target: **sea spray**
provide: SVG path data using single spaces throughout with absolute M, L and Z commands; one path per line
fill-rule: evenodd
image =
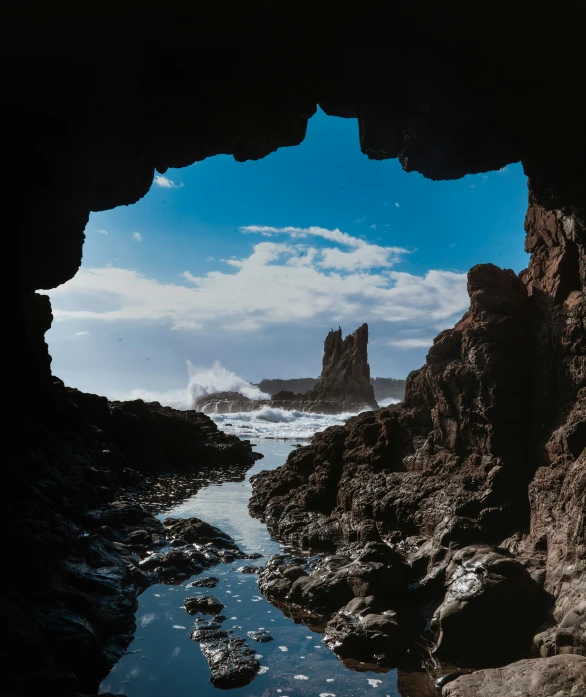
M 270 399 L 270 396 L 222 365 L 218 360 L 209 367 L 196 366 L 187 359 L 186 364 L 188 376 L 188 382 L 187 387 L 159 392 L 137 388 L 123 394 L 109 395 L 110 399 L 128 400 L 141 399 L 147 402 L 157 401 L 163 405 L 182 410 L 193 409 L 195 403 L 203 397 L 219 392 L 237 392 L 248 398 L 257 400 Z

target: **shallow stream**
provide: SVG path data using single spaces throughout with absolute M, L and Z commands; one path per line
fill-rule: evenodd
M 273 469 L 283 464 L 291 448 L 291 441 L 257 440 L 257 450 L 265 455 L 247 473 L 245 481 L 209 483 L 190 498 L 162 512 L 159 517 L 198 517 L 230 534 L 245 553 L 261 553 L 264 557 L 254 561 L 241 560 L 213 567 L 202 574 L 220 577 L 219 585 L 209 591 L 224 603 L 225 627 L 246 640 L 260 654 L 261 671 L 248 686 L 228 691 L 235 697 L 274 697 L 285 696 L 347 697 L 364 695 L 398 697 L 397 672 L 378 673 L 348 669 L 321 642 L 321 635 L 285 616 L 259 593 L 257 574 L 243 574 L 237 570 L 244 564 L 263 566 L 271 555 L 281 552 L 284 548 L 270 536 L 264 524 L 250 517 L 247 507 L 251 492 L 250 477 L 263 469 Z M 195 621 L 183 608 L 183 598 L 207 589 L 187 589 L 187 580 L 180 585 L 153 585 L 140 596 L 135 637 L 126 654 L 114 667 L 101 686 L 100 692 L 122 693 L 128 697 L 216 697 L 222 692 L 209 682 L 209 668 L 198 644 L 189 638 Z M 260 644 L 247 638 L 247 631 L 266 629 L 275 640 Z

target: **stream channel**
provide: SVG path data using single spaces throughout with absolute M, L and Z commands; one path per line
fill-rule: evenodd
M 399 697 L 396 670 L 380 673 L 347 669 L 322 643 L 320 634 L 284 615 L 259 593 L 257 575 L 240 573 L 237 569 L 244 564 L 263 566 L 272 555 L 287 549 L 271 537 L 265 525 L 249 515 L 247 507 L 251 492 L 250 477 L 262 470 L 277 468 L 284 463 L 291 449 L 291 441 L 257 440 L 257 450 L 265 455 L 247 473 L 244 481 L 209 483 L 188 499 L 159 513 L 158 517 L 198 517 L 231 535 L 245 553 L 262 553 L 263 558 L 216 565 L 203 575 L 219 576 L 220 583 L 210 591 L 226 605 L 222 613 L 228 618 L 223 626 L 246 640 L 260 655 L 261 670 L 248 686 L 227 691 L 215 688 L 209 681 L 209 668 L 198 643 L 189 638 L 195 622 L 182 606 L 184 598 L 204 589 L 186 589 L 189 579 L 178 585 L 155 584 L 140 595 L 136 620 L 137 626 L 135 637 L 125 654 L 102 683 L 100 691 L 132 697 L 210 697 L 228 692 L 231 697 L 349 697 L 367 695 L 374 697 Z M 266 629 L 275 640 L 267 643 L 257 643 L 247 637 L 247 631 Z

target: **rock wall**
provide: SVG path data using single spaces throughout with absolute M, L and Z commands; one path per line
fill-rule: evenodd
M 48 297 L 33 295 L 28 304 L 31 320 L 31 353 L 35 350 L 42 360 L 30 365 L 32 376 L 23 375 L 25 390 L 41 374 L 43 386 L 18 414 L 21 438 L 4 471 L 3 504 L 5 572 L 0 580 L 3 639 L 0 660 L 6 694 L 86 695 L 97 691 L 99 683 L 133 638 L 138 594 L 154 580 L 196 573 L 209 564 L 192 550 L 176 550 L 166 554 L 166 539 L 173 536 L 144 506 L 135 503 L 141 492 L 151 501 L 145 475 L 178 472 L 192 479 L 187 487 L 171 485 L 155 503 L 160 506 L 194 493 L 193 475 L 243 476 L 254 460 L 249 442 L 221 433 L 207 415 L 190 411 L 183 412 L 140 401 L 111 403 L 105 398 L 66 388 L 61 381 L 46 374 L 49 362 L 43 335 L 52 322 Z M 139 565 L 147 550 L 160 550 L 158 570 Z M 127 497 L 129 504 L 115 503 L 118 497 Z
M 492 265 L 477 265 L 467 274 L 471 308 L 454 328 L 438 334 L 427 356 L 426 365 L 408 376 L 404 403 L 350 419 L 345 426 L 330 428 L 314 437 L 311 445 L 293 451 L 284 467 L 254 476 L 250 511 L 266 520 L 273 533 L 298 546 L 316 550 L 334 551 L 369 541 L 384 541 L 406 554 L 424 577 L 451 549 L 478 542 L 508 548 L 531 569 L 554 600 L 552 614 L 536 637 L 534 650 L 544 656 L 561 651 L 585 653 L 582 601 L 586 600 L 586 450 L 586 379 L 585 228 L 577 219 L 544 210 L 531 199 L 526 219 L 527 246 L 533 255 L 528 269 L 519 276 Z

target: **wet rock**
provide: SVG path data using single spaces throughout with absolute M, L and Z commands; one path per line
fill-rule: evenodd
M 259 589 L 266 595 L 299 607 L 318 615 L 327 615 L 340 610 L 354 598 L 378 595 L 396 604 L 401 602 L 413 573 L 403 556 L 383 543 L 370 542 L 352 555 L 321 555 L 309 561 L 285 555 L 277 555 L 271 558 L 261 573 L 259 580 Z
M 248 565 L 244 565 L 246 566 L 239 567 L 238 571 L 244 574 L 260 574 L 262 570 L 261 567 L 256 567 Z
M 343 659 L 347 658 L 376 664 L 385 667 L 394 667 L 405 658 L 408 645 L 408 640 L 399 625 L 396 613 L 391 610 L 383 610 L 380 602 L 373 596 L 353 599 L 329 620 L 324 635 L 324 642 L 335 653 Z
M 251 553 L 247 553 L 244 558 L 252 560 L 258 559 L 263 557 L 263 555 L 257 552 L 253 552 Z
M 163 523 L 167 533 L 184 540 L 191 544 L 204 545 L 209 544 L 214 546 L 218 551 L 222 549 L 227 551 L 231 551 L 235 554 L 242 554 L 233 539 L 218 528 L 207 523 L 196 517 L 189 518 L 166 518 Z
M 201 650 L 209 664 L 212 684 L 217 688 L 226 689 L 245 686 L 253 680 L 260 667 L 259 660 L 255 658 L 256 652 L 248 646 L 243 639 L 218 628 L 214 622 L 208 625 L 198 624 L 191 634 L 192 639 L 199 642 Z
M 178 549 L 163 553 L 155 553 L 140 561 L 139 565 L 142 570 L 153 572 L 164 582 L 172 583 L 189 577 L 199 573 L 210 564 L 203 554 L 192 548 L 190 549 Z
M 171 539 L 170 546 L 173 547 L 183 547 L 189 544 L 185 539 L 180 538 L 176 538 L 172 540 Z
M 503 667 L 477 671 L 457 678 L 443 687 L 441 697 L 501 697 L 505 695 L 514 695 L 518 697 L 582 697 L 586 692 L 586 657 L 574 655 L 561 655 L 547 658 L 521 660 Z
M 255 641 L 263 643 L 269 642 L 273 640 L 273 637 L 265 630 L 257 630 L 255 631 L 250 631 L 247 633 L 249 638 L 253 639 Z
M 214 576 L 209 576 L 207 577 L 199 578 L 194 580 L 188 584 L 187 584 L 186 588 L 194 587 L 214 588 L 219 582 L 219 578 Z
M 442 659 L 456 664 L 472 666 L 502 664 L 527 653 L 535 629 L 544 618 L 548 605 L 547 597 L 522 564 L 500 550 L 484 546 L 470 546 L 454 552 L 446 570 L 447 591 L 443 602 L 433 615 L 432 628 L 438 632 L 437 653 Z
M 206 596 L 188 597 L 184 599 L 184 605 L 185 609 L 189 614 L 193 614 L 197 612 L 206 613 L 215 615 L 219 614 L 224 607 L 224 605 L 217 597 L 210 595 L 204 595 Z

